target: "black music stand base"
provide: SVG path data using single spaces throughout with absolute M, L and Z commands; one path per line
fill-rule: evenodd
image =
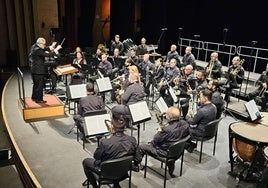
M 137 136 L 137 140 L 139 146 L 140 138 L 140 124 L 135 125 L 137 126 L 138 135 Z M 133 136 L 133 125 L 131 125 L 131 136 Z

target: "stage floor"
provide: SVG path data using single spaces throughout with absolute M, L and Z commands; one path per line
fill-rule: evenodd
M 73 110 L 69 114 L 65 104 L 65 112 L 67 117 L 63 118 L 40 121 L 28 123 L 24 121 L 17 105 L 18 94 L 16 77 L 14 76 L 9 82 L 6 88 L 4 99 L 5 99 L 3 106 L 7 117 L 7 122 L 24 157 L 30 168 L 42 186 L 46 188 L 62 187 L 67 188 L 82 188 L 82 183 L 86 178 L 83 171 L 82 164 L 83 158 L 92 157 L 97 145 L 96 139 L 92 139 L 86 146 L 85 150 L 83 150 L 81 139 L 78 143 L 76 140 L 76 129 L 74 129 L 68 134 L 74 125 L 73 116 Z M 213 141 L 204 142 L 202 163 L 198 163 L 200 146 L 192 153 L 185 152 L 182 176 L 171 179 L 168 176 L 167 187 L 171 187 L 212 188 L 216 187 L 221 188 L 230 187 L 235 187 L 237 181 L 227 173 L 230 171 L 228 146 L 229 142 L 228 129 L 230 124 L 237 121 L 229 115 L 224 116 L 220 123 L 215 157 L 212 155 Z M 148 169 L 147 178 L 143 179 L 143 171 L 132 173 L 132 187 L 143 188 L 141 187 L 155 188 L 163 186 L 163 178 L 152 171 Z M 145 123 L 145 130 L 141 128 L 140 137 L 140 143 L 146 143 L 152 139 L 159 125 L 158 124 L 155 115 L 155 111 L 151 110 L 152 119 Z M 26 96 L 30 96 L 31 92 L 31 78 L 27 69 L 24 73 L 25 79 Z M 64 102 L 64 90 L 65 84 L 61 81 L 58 85 L 58 89 L 61 93 L 58 95 Z M 250 188 L 256 187 L 255 183 L 240 182 L 239 187 Z M 150 158 L 148 164 L 161 171 L 159 162 L 155 161 Z M 176 163 L 175 174 L 179 176 L 180 159 Z M 241 110 L 243 105 L 241 101 L 237 102 L 230 102 L 229 107 L 241 103 Z M 115 103 L 106 103 L 107 110 L 115 105 Z M 124 181 L 119 184 L 123 187 L 127 187 L 128 181 Z M 137 138 L 137 131 L 133 131 L 133 135 Z M 131 130 L 127 129 L 125 133 L 130 134 Z M 2 182 L 0 176 L 0 185 Z

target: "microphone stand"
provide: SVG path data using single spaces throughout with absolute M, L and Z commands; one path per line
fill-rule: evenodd
M 257 43 L 257 41 L 252 41 L 251 44 L 252 50 L 251 48 L 250 57 L 248 63 L 247 69 L 248 73 L 246 82 L 245 93 L 246 94 L 248 84 L 250 72 L 251 65 L 253 57 L 254 50 L 253 46 L 254 48 Z
M 224 28 L 223 31 L 223 45 L 222 49 L 223 53 L 222 62 L 223 64 L 225 55 L 224 53 L 226 42 L 228 29 L 226 28 Z M 229 68 L 229 63 L 228 66 Z
M 160 42 L 166 29 L 161 29 L 161 33 L 157 43 L 158 49 L 160 49 Z M 161 55 L 160 51 L 159 52 Z

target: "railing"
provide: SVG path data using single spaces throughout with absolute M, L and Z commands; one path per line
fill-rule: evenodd
M 202 41 L 194 39 L 180 38 L 178 43 L 179 47 L 179 54 L 181 57 L 184 53 L 183 49 L 185 49 L 185 47 L 190 46 L 193 48 L 193 53 L 195 56 L 197 60 L 208 62 L 210 57 L 210 53 L 214 51 L 218 52 L 219 56 L 219 59 L 223 64 L 224 65 L 228 67 L 232 64 L 232 57 L 235 55 L 239 55 L 242 59 L 246 59 L 246 61 L 244 67 L 246 70 L 255 73 L 260 73 L 264 70 L 266 70 L 266 65 L 268 61 L 268 49 L 254 47 L 255 43 L 251 45 L 253 46 L 237 46 L 229 44 L 209 42 L 207 41 Z

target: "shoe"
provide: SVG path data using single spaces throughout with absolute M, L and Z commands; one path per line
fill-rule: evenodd
M 170 175 L 172 178 L 177 177 L 173 174 L 175 167 L 175 163 L 172 162 L 167 164 L 168 168 L 168 171 Z
M 192 142 L 191 142 L 188 148 L 187 149 L 188 152 L 190 153 L 194 152 L 193 151 L 197 146 L 197 144 Z
M 139 172 L 139 166 L 135 164 L 132 164 L 132 171 L 137 172 Z
M 39 103 L 46 103 L 48 101 L 42 100 L 37 100 L 34 102 Z

